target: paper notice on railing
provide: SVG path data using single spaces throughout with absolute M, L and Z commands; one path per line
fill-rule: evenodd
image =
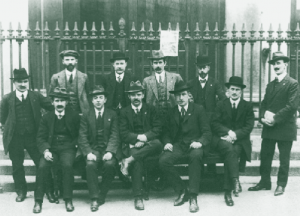
M 160 48 L 165 56 L 178 56 L 178 49 L 179 35 L 179 31 L 172 31 L 166 30 L 168 31 L 161 31 L 160 40 Z

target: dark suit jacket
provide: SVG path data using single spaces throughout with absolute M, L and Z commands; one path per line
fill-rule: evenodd
M 262 138 L 264 138 L 282 141 L 291 141 L 296 140 L 297 136 L 296 115 L 297 108 L 299 103 L 299 89 L 298 82 L 294 79 L 287 75 L 279 84 L 278 82 L 275 91 L 274 88 L 275 81 L 270 82 L 267 86 L 265 95 L 263 100 L 261 104 L 261 112 L 260 121 L 264 116 L 264 115 L 267 110 L 275 113 L 274 118 L 275 122 L 274 126 L 263 125 Z
M 84 156 L 88 155 L 89 153 L 93 153 L 94 150 L 92 148 L 96 143 L 96 138 L 97 134 L 96 127 L 96 118 L 95 109 L 91 108 L 88 113 L 84 114 L 81 118 L 80 127 L 79 133 L 78 144 Z M 118 118 L 116 113 L 112 110 L 106 107 L 105 106 L 103 115 L 104 121 L 104 141 L 106 146 L 106 152 L 110 152 L 116 154 L 120 141 L 119 135 L 119 131 Z
M 206 84 L 205 100 L 206 104 L 206 112 L 210 113 L 214 112 L 214 111 L 216 107 L 217 101 L 220 101 L 227 98 L 223 89 L 219 82 L 210 76 L 209 76 L 207 81 Z M 191 80 L 187 83 L 192 87 L 190 90 L 191 93 L 193 97 L 194 102 L 196 103 L 198 102 L 194 100 L 197 98 L 199 81 L 198 77 L 197 77 L 192 80 Z
M 15 91 L 5 95 L 4 96 L 1 102 L 0 111 L 0 121 L 2 125 L 3 126 L 4 126 L 3 138 L 3 142 L 5 153 L 6 154 L 7 154 L 9 145 L 13 137 L 16 123 L 15 107 L 16 93 Z M 54 109 L 50 99 L 45 97 L 39 93 L 34 91 L 28 90 L 28 95 L 32 109 L 33 111 L 36 128 L 36 133 L 38 129 L 41 117 L 41 108 L 43 108 L 49 111 Z
M 137 142 L 137 138 L 138 134 L 134 133 L 133 120 L 133 112 L 132 108 L 130 103 L 130 105 L 122 109 L 120 115 L 120 132 L 122 143 L 122 153 L 126 155 L 127 157 L 129 149 L 129 144 L 133 145 Z M 144 102 L 140 111 L 143 117 L 143 128 L 148 141 L 155 140 L 153 139 L 158 139 L 162 131 L 162 128 L 161 121 L 158 116 L 155 107 L 145 103 Z
M 105 88 L 106 92 L 108 92 L 107 98 L 106 107 L 111 108 L 112 108 L 113 104 L 114 98 L 113 99 L 115 93 L 116 79 L 115 72 L 112 72 L 112 73 L 102 76 L 99 83 Z M 131 81 L 136 81 L 136 78 L 130 73 L 126 71 L 125 70 L 123 81 L 124 81 L 125 89 L 126 90 L 129 88 Z M 125 93 L 126 105 L 126 106 L 130 105 L 130 101 L 126 94 Z
M 211 140 L 211 132 L 208 120 L 203 106 L 193 103 L 189 103 L 187 112 L 186 113 L 184 119 L 182 123 L 183 141 L 188 147 L 193 142 L 200 142 L 203 146 L 205 153 L 208 153 L 209 149 L 209 145 Z M 168 117 L 163 136 L 163 145 L 169 143 L 173 144 L 177 142 L 175 139 L 179 129 L 179 111 L 177 105 L 172 108 L 168 114 Z
M 37 145 L 40 152 L 41 153 L 43 153 L 46 149 L 50 149 L 53 145 L 53 139 L 55 123 L 56 115 L 55 116 L 55 111 L 51 111 L 43 116 L 40 123 L 39 129 L 37 135 Z M 63 150 L 65 148 L 75 148 L 77 145 L 79 129 L 80 120 L 80 116 L 76 112 L 71 109 L 66 109 L 65 112 L 65 117 L 64 115 L 66 126 L 70 134 L 72 139 L 71 143 L 62 146 Z
M 228 135 L 228 130 L 232 130 L 236 133 L 237 139 L 235 144 L 242 146 L 247 157 L 245 158 L 249 161 L 251 161 L 251 153 L 252 151 L 250 138 L 250 134 L 253 129 L 254 125 L 254 114 L 252 104 L 242 99 L 241 98 L 237 108 L 236 125 L 237 130 L 233 130 L 232 121 L 231 103 L 229 98 L 222 101 L 218 102 L 215 112 L 212 117 L 211 126 L 214 135 L 212 144 L 217 144 L 221 137 Z M 212 146 L 213 149 L 216 146 Z

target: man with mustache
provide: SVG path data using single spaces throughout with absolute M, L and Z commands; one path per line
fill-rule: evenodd
M 175 95 L 177 105 L 176 105 L 167 113 L 167 122 L 162 141 L 164 145 L 164 150 L 159 159 L 159 166 L 166 176 L 169 184 L 173 187 L 178 196 L 174 202 L 174 206 L 178 206 L 183 205 L 188 199 L 190 203 L 189 212 L 195 212 L 200 211 L 197 202 L 197 197 L 199 190 L 203 154 L 208 152 L 211 138 L 211 133 L 209 124 L 205 110 L 201 105 L 189 102 L 190 97 L 189 92 L 190 87 L 186 85 L 183 81 L 181 81 L 175 84 L 175 88 L 170 93 Z M 174 165 L 182 161 L 182 159 L 187 160 L 188 165 L 189 187 L 189 192 Z
M 277 186 L 273 195 L 278 196 L 284 194 L 285 188 L 287 184 L 288 178 L 290 158 L 290 154 L 293 142 L 296 141 L 297 136 L 296 115 L 299 102 L 299 86 L 297 81 L 289 76 L 286 71 L 290 57 L 285 56 L 282 52 L 278 51 L 273 53 L 273 58 L 267 62 L 273 65 L 275 72 L 275 79 L 267 85 L 265 96 L 261 104 L 260 116 L 259 120 L 263 124 L 261 149 L 260 156 L 261 160 L 260 169 L 261 180 L 258 184 L 248 189 L 250 191 L 271 190 L 271 179 L 270 177 L 272 162 L 276 144 L 278 145 L 280 165 L 277 180 Z
M 130 105 L 121 110 L 120 117 L 120 132 L 122 143 L 122 151 L 124 155 L 124 159 L 122 161 L 121 170 L 124 175 L 128 176 L 130 171 L 132 178 L 132 183 L 135 209 L 140 210 L 144 210 L 144 206 L 142 197 L 143 193 L 142 192 L 143 162 L 146 157 L 155 155 L 159 155 L 162 149 L 162 145 L 158 138 L 160 136 L 162 128 L 161 122 L 158 114 L 154 106 L 148 104 L 143 102 L 144 94 L 144 89 L 139 80 L 135 82 L 131 82 L 129 89 L 126 91 L 131 102 Z
M 78 63 L 79 53 L 74 50 L 64 50 L 59 54 L 62 59 L 62 62 L 65 68 L 64 70 L 60 72 L 53 75 L 51 79 L 49 92 L 51 93 L 56 87 L 65 88 L 67 92 L 71 92 L 74 94 L 72 97 L 73 102 L 68 104 L 74 110 L 81 114 L 89 110 L 89 104 L 87 94 L 89 91 L 89 85 L 88 78 L 87 74 L 80 72 L 76 67 Z
M 117 162 L 116 157 L 116 153 L 120 143 L 118 119 L 116 112 L 106 107 L 107 97 L 107 93 L 102 86 L 95 86 L 93 90 L 90 94 L 92 98 L 93 107 L 87 113 L 82 116 L 80 126 L 79 136 L 78 140 L 79 146 L 86 160 L 86 167 L 87 183 L 91 200 L 90 210 L 93 212 L 97 211 L 99 207 L 105 203 L 105 199 L 115 175 Z M 101 189 L 99 193 L 98 172 L 101 167 L 102 175 Z
M 3 142 L 5 154 L 9 153 L 10 160 L 12 161 L 13 177 L 15 185 L 15 190 L 18 195 L 15 202 L 22 202 L 26 198 L 27 190 L 27 186 L 25 177 L 24 162 L 24 156 L 25 158 L 24 150 L 26 150 L 38 168 L 40 156 L 36 143 L 36 135 L 38 130 L 41 117 L 41 109 L 43 108 L 48 111 L 53 110 L 53 107 L 50 100 L 37 92 L 29 90 L 29 76 L 24 68 L 13 70 L 14 77 L 12 78 L 16 90 L 4 96 L 1 102 L 0 111 L 0 120 L 3 132 Z M 52 192 L 51 179 L 47 181 L 47 196 L 51 202 L 55 202 Z M 50 171 L 47 176 L 50 177 Z
M 234 204 L 231 194 L 232 190 L 236 198 L 241 190 L 242 190 L 239 181 L 239 159 L 241 155 L 245 155 L 247 160 L 251 162 L 251 147 L 250 134 L 254 126 L 254 116 L 252 104 L 241 98 L 242 90 L 247 86 L 244 85 L 241 77 L 233 76 L 229 80 L 225 85 L 228 89 L 229 98 L 218 102 L 215 112 L 212 117 L 211 128 L 214 134 L 212 144 L 216 146 L 211 146 L 212 149 L 217 149 L 224 159 L 224 179 L 225 201 L 228 206 L 233 206 Z
M 76 153 L 77 140 L 78 136 L 80 117 L 78 113 L 69 108 L 66 109 L 69 97 L 65 89 L 57 87 L 49 96 L 52 98 L 52 103 L 54 106 L 55 110 L 44 115 L 41 120 L 39 130 L 37 136 L 37 143 L 39 150 L 39 152 L 44 155 L 41 157 L 39 167 L 37 172 L 35 198 L 35 204 L 33 209 L 33 213 L 39 213 L 42 211 L 42 207 L 44 192 L 44 182 L 47 178 L 46 173 L 49 172 L 51 167 L 58 164 L 61 166 L 62 172 L 63 198 L 65 202 L 66 211 L 71 212 L 75 209 L 74 208 L 72 201 L 74 177 L 73 172 L 73 165 Z

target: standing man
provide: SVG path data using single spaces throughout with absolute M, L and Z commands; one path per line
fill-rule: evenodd
M 107 93 L 102 86 L 95 86 L 94 90 L 89 94 L 92 98 L 93 108 L 90 108 L 90 111 L 82 116 L 80 125 L 80 129 L 78 142 L 81 150 L 86 159 L 86 169 L 87 181 L 91 202 L 90 208 L 93 213 L 98 210 L 99 206 L 105 204 L 105 199 L 115 175 L 115 172 L 117 161 L 115 156 L 120 142 L 119 135 L 118 115 L 112 110 L 106 107 L 105 104 L 107 101 Z M 98 168 L 102 168 L 103 173 L 100 193 L 99 194 L 98 177 Z
M 73 110 L 75 110 L 79 113 L 83 113 L 89 111 L 89 104 L 88 100 L 87 95 L 89 91 L 89 85 L 88 78 L 87 74 L 80 72 L 76 67 L 78 63 L 79 53 L 74 50 L 65 50 L 60 53 L 60 57 L 62 58 L 62 62 L 65 68 L 64 70 L 60 72 L 53 75 L 51 79 L 50 87 L 49 92 L 51 93 L 56 87 L 65 88 L 68 92 L 72 92 L 74 100 L 73 102 L 68 104 L 68 106 L 71 106 Z
M 50 100 L 41 95 L 40 93 L 29 90 L 29 76 L 24 68 L 13 70 L 14 77 L 12 78 L 16 90 L 4 96 L 1 102 L 0 117 L 0 121 L 3 128 L 3 142 L 5 154 L 9 153 L 9 156 L 12 162 L 13 176 L 16 191 L 18 195 L 15 202 L 22 202 L 26 198 L 27 188 L 23 163 L 24 163 L 24 150 L 26 149 L 37 168 L 38 167 L 41 154 L 40 156 L 36 143 L 36 135 L 38 130 L 41 117 L 41 109 L 43 108 L 49 111 L 54 109 Z M 47 196 L 51 198 L 51 202 L 55 202 L 52 192 L 47 192 Z M 48 185 L 48 190 L 50 190 L 50 185 Z M 50 180 L 46 181 L 49 183 Z
M 182 81 L 175 84 L 174 90 L 169 92 L 175 95 L 177 105 L 173 107 L 171 111 L 168 113 L 167 126 L 163 136 L 164 151 L 160 157 L 159 164 L 160 169 L 166 174 L 168 182 L 172 185 L 175 191 L 178 195 L 178 197 L 174 202 L 174 206 L 180 206 L 189 199 L 190 204 L 189 208 L 190 212 L 197 212 L 199 209 L 197 202 L 197 197 L 199 190 L 203 153 L 208 151 L 209 145 L 211 138 L 211 133 L 209 123 L 204 108 L 197 104 L 189 102 L 189 92 L 187 92 L 191 88 Z M 188 158 L 189 174 L 189 195 L 185 184 L 174 166 L 174 164 L 178 163 L 181 158 Z
M 158 154 L 162 151 L 162 144 L 158 139 L 162 129 L 161 122 L 155 108 L 148 104 L 142 102 L 144 97 L 144 89 L 140 81 L 136 82 L 132 82 L 128 91 L 126 91 L 131 102 L 130 105 L 121 110 L 120 119 L 120 132 L 121 136 L 123 153 L 126 158 L 122 162 L 121 170 L 124 175 L 128 177 L 130 165 L 132 169 L 132 182 L 133 188 L 135 209 L 140 210 L 144 210 L 142 194 L 143 160 L 148 156 Z
M 34 213 L 40 213 L 42 209 L 42 206 L 45 189 L 43 183 L 46 181 L 47 177 L 46 173 L 50 172 L 50 168 L 55 164 L 59 164 L 62 168 L 63 196 L 65 203 L 66 211 L 71 212 L 74 210 L 72 202 L 73 188 L 74 179 L 73 170 L 73 165 L 76 153 L 76 148 L 78 136 L 80 120 L 79 114 L 71 109 L 66 109 L 67 104 L 70 96 L 67 94 L 66 89 L 58 88 L 58 87 L 48 96 L 52 97 L 52 102 L 54 106 L 55 110 L 48 113 L 42 117 L 37 137 L 37 143 L 39 150 L 39 152 L 44 155 L 41 157 L 36 180 L 35 204 L 33 210 Z
M 211 63 L 208 56 L 197 56 L 197 62 L 195 63 L 197 67 L 198 74 L 196 79 L 193 79 L 188 82 L 188 85 L 191 86 L 190 93 L 192 94 L 194 102 L 197 104 L 202 105 L 205 109 L 208 115 L 209 120 L 216 107 L 217 101 L 220 101 L 226 98 L 227 98 L 224 91 L 222 87 L 217 80 L 215 80 L 212 76 L 208 74 L 210 70 L 210 65 Z
M 241 77 L 233 76 L 229 80 L 225 85 L 228 89 L 229 98 L 218 102 L 215 112 L 212 117 L 211 127 L 214 135 L 212 144 L 216 143 L 216 148 L 224 158 L 224 179 L 225 201 L 228 206 L 233 206 L 234 204 L 231 195 L 232 188 L 235 196 L 238 196 L 238 194 L 242 189 L 239 182 L 239 159 L 241 155 L 246 155 L 247 160 L 251 162 L 251 147 L 250 134 L 254 126 L 254 116 L 252 104 L 241 98 L 242 90 L 247 86 L 244 85 Z
M 284 193 L 288 178 L 290 158 L 290 154 L 293 141 L 296 141 L 297 136 L 296 115 L 297 109 L 299 102 L 299 89 L 298 82 L 287 74 L 286 70 L 289 60 L 290 59 L 281 52 L 279 51 L 273 53 L 273 58 L 268 63 L 273 65 L 276 75 L 275 79 L 267 85 L 266 92 L 261 105 L 260 117 L 260 121 L 263 125 L 261 150 L 260 155 L 261 159 L 260 170 L 261 180 L 257 185 L 248 189 L 249 191 L 270 190 L 271 188 L 271 180 L 270 175 L 273 157 L 276 144 L 277 143 L 279 151 L 279 156 L 280 164 L 277 181 L 277 187 L 274 193 L 275 197 Z

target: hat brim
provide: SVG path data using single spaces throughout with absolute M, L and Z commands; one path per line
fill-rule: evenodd
M 236 83 L 230 82 L 232 83 L 228 82 L 230 83 L 225 83 L 225 86 L 228 88 L 232 85 L 241 87 L 242 89 L 246 88 L 246 85 L 238 83 Z
M 105 95 L 106 96 L 109 94 L 105 91 L 103 92 L 98 92 L 92 93 L 94 92 L 89 93 L 90 96 L 101 95 Z
M 279 60 L 283 60 L 285 62 L 289 62 L 290 58 L 289 60 L 289 57 L 285 56 L 280 56 L 282 57 L 278 57 L 274 59 L 268 61 L 268 63 L 274 65 L 275 62 Z
M 124 92 L 129 93 L 141 92 L 144 92 L 146 90 L 144 89 L 138 89 L 140 90 L 136 89 L 138 90 L 129 90 Z
M 153 60 L 166 59 L 168 57 L 166 56 L 162 57 L 148 57 L 149 60 Z
M 125 60 L 127 63 L 129 59 L 129 57 L 121 57 L 119 58 L 114 58 L 110 59 L 111 64 L 112 63 L 117 60 Z
M 15 78 L 9 78 L 12 80 L 20 80 L 27 79 L 31 76 L 29 75 L 25 77 Z
M 63 95 L 53 94 L 49 94 L 49 97 L 54 98 L 58 98 L 67 99 L 71 98 L 67 95 Z
M 169 93 L 173 94 L 177 94 L 176 93 L 185 91 L 191 89 L 191 87 L 190 86 L 186 86 L 182 88 L 177 90 L 169 91 Z
M 195 65 L 197 66 L 201 66 L 210 65 L 212 63 L 210 62 L 199 64 L 196 62 Z

